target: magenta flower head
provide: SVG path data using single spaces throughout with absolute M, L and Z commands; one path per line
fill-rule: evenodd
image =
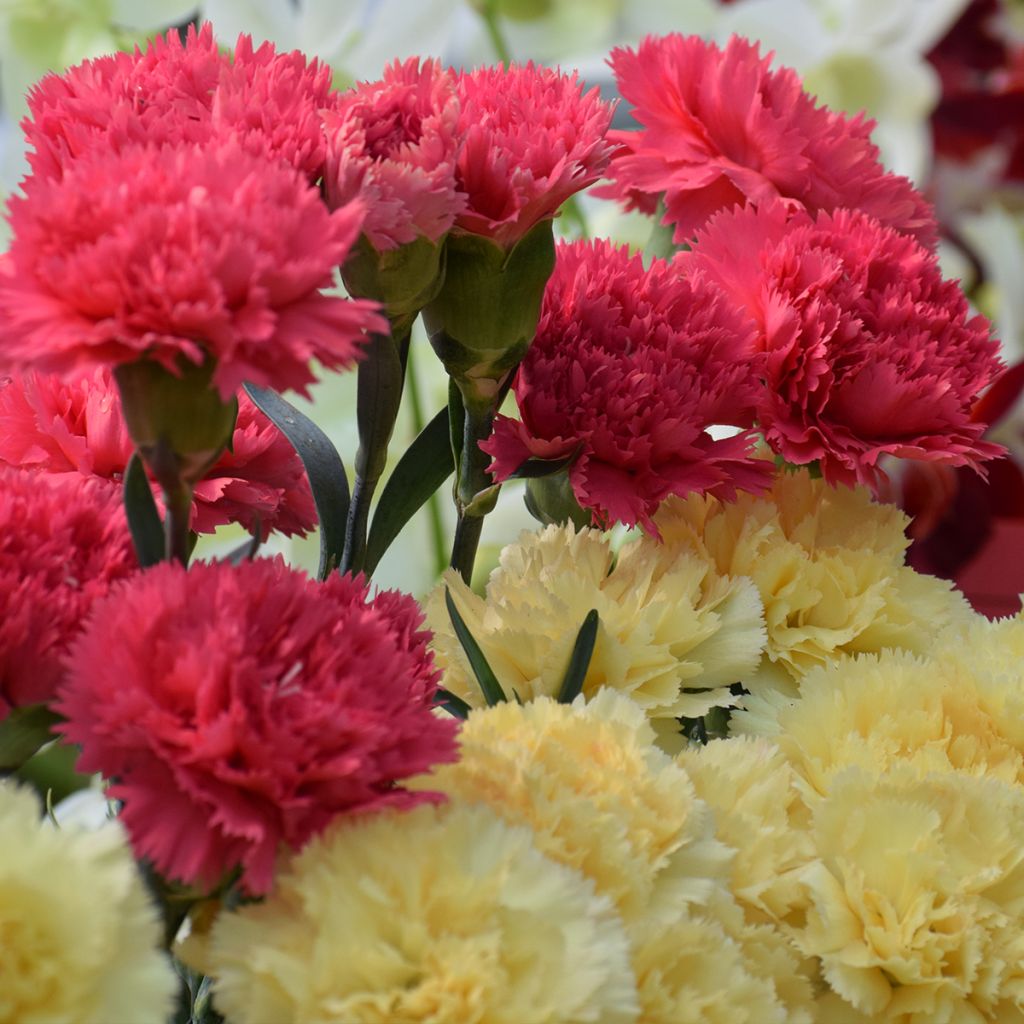
M 285 164 L 247 153 L 235 139 L 203 145 L 128 148 L 120 152 L 94 151 L 69 164 L 60 178 L 28 178 L 25 194 L 11 198 L 9 209 L 14 238 L 0 281 L 0 318 L 3 324 L 2 359 L 6 363 L 68 374 L 93 364 L 120 365 L 144 358 L 172 372 L 213 360 L 212 383 L 226 402 L 244 381 L 305 393 L 314 378 L 309 364 L 314 358 L 329 368 L 348 367 L 356 357 L 366 329 L 382 324 L 370 305 L 323 294 L 358 233 L 363 211 L 356 203 L 330 213 L 301 174 Z
M 715 287 L 700 279 L 683 280 L 670 262 L 656 260 L 645 270 L 641 257 L 603 241 L 559 245 L 555 272 L 546 292 L 536 339 L 520 367 L 514 384 L 521 420 L 498 416 L 492 439 L 480 446 L 493 456 L 492 473 L 497 481 L 510 477 L 527 459 L 572 460 L 567 469 L 572 496 L 596 524 L 639 523 L 654 531 L 651 518 L 664 498 L 696 492 L 731 497 L 739 489 L 761 490 L 766 484 L 769 465 L 751 456 L 752 438 L 748 430 L 717 441 L 707 431 L 711 425 L 749 426 L 758 386 L 752 327 Z M 546 519 L 560 517 L 547 503 L 555 495 L 550 481 L 530 480 L 532 504 Z
M 245 891 L 258 895 L 269 890 L 278 853 L 297 849 L 340 814 L 411 805 L 434 796 L 401 788 L 401 780 L 455 757 L 455 722 L 432 711 L 437 678 L 416 602 L 393 591 L 371 598 L 363 578 L 336 574 L 317 584 L 277 559 L 240 563 L 198 563 L 188 570 L 166 562 L 139 575 L 97 607 L 69 656 L 69 678 L 60 700 L 66 738 L 82 746 L 79 768 L 114 780 L 108 793 L 123 803 L 121 817 L 138 852 L 169 877 L 210 887 L 238 868 Z
M 459 108 L 454 76 L 437 62 L 414 59 L 388 66 L 381 81 L 361 84 L 339 98 L 336 112 L 325 114 L 328 151 L 324 191 L 329 206 L 335 208 L 360 197 L 367 211 L 360 240 L 342 270 L 350 294 L 383 300 L 391 318 L 414 316 L 436 293 L 443 277 L 442 244 L 456 217 L 465 205 L 465 197 L 456 190 L 455 163 L 460 143 Z
M 967 302 L 957 282 L 943 281 L 936 257 L 913 239 L 861 212 L 844 210 L 812 216 L 802 210 L 790 215 L 780 202 L 757 209 L 750 206 L 717 215 L 698 236 L 693 251 L 676 258 L 685 272 L 715 282 L 755 323 L 765 385 L 760 394 L 757 416 L 769 445 L 786 460 L 800 465 L 817 461 L 828 481 L 879 485 L 884 455 L 972 466 L 1003 453 L 1001 446 L 981 439 L 986 425 L 971 418 L 972 404 L 1001 370 L 997 345 L 983 316 L 970 317 Z
M 218 136 L 234 136 L 245 151 L 288 163 L 314 183 L 322 176 L 326 150 L 320 113 L 334 105 L 330 69 L 295 52 L 279 55 L 269 42 L 254 50 L 249 36 L 239 36 L 233 55 L 220 53 L 208 22 L 198 31 L 190 27 L 184 43 L 176 31 L 154 40 L 145 49 L 89 60 L 59 75 L 48 75 L 28 94 L 29 115 L 22 125 L 31 150 L 29 160 L 36 176 L 59 177 L 71 163 L 94 149 L 115 150 L 138 144 L 177 146 L 193 142 L 202 144 Z
M 937 241 L 937 227 L 930 207 L 907 179 L 885 172 L 869 136 L 874 123 L 859 115 L 852 119 L 816 105 L 791 68 L 770 69 L 771 54 L 761 58 L 757 46 L 733 35 L 723 49 L 696 36 L 671 35 L 645 38 L 637 50 L 617 48 L 609 58 L 622 94 L 633 106 L 640 130 L 609 133 L 621 147 L 610 165 L 611 184 L 598 193 L 652 213 L 664 202 L 663 224 L 673 225 L 676 243 L 690 240 L 715 212 L 748 202 L 759 205 L 781 197 L 791 209 L 804 208 L 812 214 L 844 207 L 859 209 L 930 247 Z
M 113 584 L 139 571 L 118 492 L 98 481 L 26 471 L 0 466 L 0 720 L 16 707 L 52 700 L 65 673 L 64 658 L 72 641 L 76 638 L 92 605 L 107 594 Z
M 606 137 L 614 106 L 601 101 L 596 87 L 585 93 L 577 76 L 530 64 L 481 68 L 460 74 L 458 84 L 462 146 L 457 163 L 457 184 L 468 200 L 448 240 L 446 281 L 440 295 L 423 313 L 436 352 L 465 392 L 482 398 L 496 394 L 533 339 L 543 291 L 554 264 L 552 220 L 566 199 L 601 178 L 613 149 Z

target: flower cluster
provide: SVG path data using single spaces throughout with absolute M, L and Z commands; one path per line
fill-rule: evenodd
M 279 844 L 298 849 L 340 812 L 389 805 L 409 805 L 423 798 L 398 787 L 396 781 L 453 756 L 453 725 L 430 713 L 436 678 L 414 601 L 391 591 L 370 599 L 362 579 L 337 575 L 318 585 L 278 560 L 194 565 L 189 571 L 166 563 L 115 590 L 97 609 L 71 651 L 69 677 L 59 702 L 65 738 L 82 746 L 79 769 L 116 779 L 109 794 L 123 802 L 122 818 L 138 852 L 172 877 L 212 885 L 237 867 L 248 892 L 264 892 L 270 886 Z
M 907 567 L 907 516 L 875 499 L 892 456 L 981 472 L 1002 450 L 986 437 L 985 411 L 1009 404 L 994 339 L 932 254 L 937 227 L 921 194 L 881 167 L 865 121 L 825 110 L 751 44 L 669 36 L 613 53 L 612 66 L 643 130 L 608 133 L 613 109 L 574 75 L 526 64 L 457 71 L 414 57 L 341 94 L 319 63 L 241 38 L 229 56 L 205 26 L 47 78 L 30 97 L 31 173 L 9 207 L 14 240 L 0 270 L 0 773 L 26 765 L 25 778 L 43 779 L 65 743 L 119 820 L 90 835 L 50 828 L 24 793 L 0 785 L 0 946 L 0 1020 L 166 1018 L 176 981 L 157 946 L 161 930 L 127 855 L 126 838 L 163 913 L 163 942 L 180 962 L 182 1015 L 230 1020 L 539 1024 L 811 1024 L 815 1020 L 912 1024 L 1014 1021 L 1024 1016 L 1024 618 L 987 624 L 947 584 Z M 453 471 L 458 520 L 449 570 L 422 603 L 369 582 L 387 543 Z M 572 195 L 596 182 L 611 165 L 610 195 L 663 216 L 686 251 L 655 258 L 601 240 L 555 244 L 553 219 Z M 421 430 L 371 509 L 405 387 L 412 325 L 419 315 L 449 378 L 449 408 Z M 275 394 L 360 360 L 354 486 L 324 434 Z M 246 546 L 222 561 L 193 560 L 194 535 L 234 521 L 256 534 L 307 532 L 315 517 L 323 512 L 318 580 Z M 483 519 L 512 478 L 527 479 L 527 507 L 547 525 L 506 547 L 484 587 L 470 586 Z M 520 416 L 498 412 L 513 389 Z

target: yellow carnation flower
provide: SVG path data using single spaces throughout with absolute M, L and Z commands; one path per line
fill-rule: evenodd
M 595 894 L 592 882 L 538 852 L 527 829 L 510 827 L 485 807 L 419 807 L 407 813 L 392 812 L 340 822 L 306 846 L 279 878 L 266 902 L 221 915 L 213 927 L 208 952 L 214 976 L 214 1004 L 228 1019 L 254 1024 L 307 1024 L 314 1021 L 343 1021 L 347 1024 L 573 1024 L 622 1024 L 636 1020 L 637 998 L 624 929 L 608 900 Z
M 719 920 L 683 914 L 670 924 L 648 928 L 638 941 L 634 955 L 641 1007 L 639 1024 L 810 1024 L 811 990 L 806 980 L 799 979 L 795 960 L 776 933 L 775 955 L 781 953 L 781 960 L 757 943 L 764 937 L 750 928 L 750 945 L 731 936 Z M 795 1001 L 788 1001 L 782 993 L 799 992 Z
M 678 907 L 707 901 L 714 889 L 723 887 L 731 852 L 713 838 L 713 819 L 707 807 L 697 799 L 685 772 L 653 744 L 654 735 L 641 709 L 632 701 L 607 689 L 585 704 L 581 696 L 570 706 L 543 697 L 523 706 L 509 703 L 471 712 L 460 733 L 460 759 L 412 782 L 413 786 L 443 792 L 455 801 L 484 803 L 509 823 L 529 825 L 539 849 L 552 859 L 581 871 L 613 900 L 628 923 L 649 914 L 674 914 Z
M 155 911 L 149 902 L 121 827 L 113 822 L 96 831 L 57 827 L 41 817 L 39 803 L 31 792 L 6 782 L 0 788 L 0 1024 L 30 1024 L 34 1022 L 65 1022 L 69 1024 L 109 1024 L 116 1021 L 164 1024 L 171 1011 L 177 983 L 168 958 L 158 950 L 162 930 Z
M 814 857 L 814 848 L 807 830 L 811 816 L 795 784 L 796 774 L 777 746 L 762 738 L 735 737 L 684 750 L 677 759 L 692 780 L 697 794 L 714 810 L 717 837 L 737 851 L 731 866 L 729 887 L 750 922 L 793 922 L 793 911 L 803 903 L 804 896 L 799 873 Z
M 514 692 L 523 700 L 558 695 L 580 626 L 592 608 L 599 613 L 598 636 L 582 690 L 588 698 L 605 686 L 630 695 L 652 717 L 702 716 L 710 707 L 734 703 L 727 687 L 754 669 L 763 648 L 764 636 L 760 600 L 750 582 L 722 575 L 705 560 L 681 550 L 668 559 L 658 543 L 646 537 L 626 545 L 616 558 L 607 535 L 594 529 L 575 530 L 571 524 L 522 534 L 516 544 L 506 547 L 481 599 L 451 571 L 427 600 L 426 611 L 438 665 L 445 671 L 442 685 L 475 707 L 483 703 L 479 688 L 451 625 L 443 594 L 447 586 L 459 611 L 510 700 Z
M 669 550 L 687 550 L 710 562 L 720 574 L 753 579 L 764 604 L 767 633 L 766 657 L 758 675 L 744 681 L 755 694 L 767 687 L 795 697 L 797 681 L 811 669 L 842 655 L 894 647 L 923 652 L 950 624 L 970 615 L 969 608 L 948 582 L 921 575 L 904 565 L 906 516 L 897 508 L 875 502 L 866 489 L 834 488 L 802 471 L 778 473 L 770 492 L 760 497 L 741 493 L 733 503 L 701 496 L 665 501 L 655 520 Z
M 882 775 L 853 767 L 834 778 L 828 796 L 814 806 L 813 835 L 819 858 L 803 873 L 809 894 L 808 926 L 796 938 L 805 953 L 820 958 L 825 977 L 835 994 L 870 1020 L 918 1024 L 958 1024 L 1019 1020 L 1024 1009 L 1024 798 L 1024 790 L 999 781 L 952 772 L 924 776 L 904 764 Z
M 736 732 L 769 734 L 814 793 L 827 794 L 833 775 L 849 766 L 859 766 L 876 774 L 900 763 L 909 763 L 920 773 L 955 770 L 974 775 L 984 775 L 1024 786 L 1024 673 L 1006 656 L 1007 672 L 985 671 L 1003 655 L 978 649 L 975 657 L 967 650 L 961 656 L 939 655 L 928 659 L 898 650 L 846 659 L 810 673 L 801 684 L 801 700 L 778 708 L 770 715 L 734 714 L 731 725 Z

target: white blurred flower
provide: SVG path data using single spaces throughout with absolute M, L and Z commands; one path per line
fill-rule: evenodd
M 318 57 L 335 69 L 340 86 L 379 77 L 386 63 L 412 56 L 444 57 L 462 0 L 280 0 L 207 0 L 202 7 L 203 17 L 212 22 L 218 39 L 223 45 L 232 46 L 240 33 L 252 34 L 255 43 L 270 41 L 283 50 L 297 49 L 312 57 Z

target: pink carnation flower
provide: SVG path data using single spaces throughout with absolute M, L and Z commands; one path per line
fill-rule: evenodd
M 465 205 L 465 197 L 455 191 L 455 161 L 459 143 L 458 128 L 459 106 L 453 73 L 443 70 L 438 62 L 413 58 L 402 64 L 397 62 L 386 69 L 382 81 L 362 84 L 340 98 L 337 113 L 325 115 L 328 149 L 325 194 L 332 209 L 361 195 L 368 211 L 362 230 L 377 251 L 389 251 L 423 236 L 434 243 L 446 234 Z
M 467 195 L 468 207 L 456 220 L 458 230 L 488 237 L 508 249 L 540 221 L 553 217 L 565 200 L 599 179 L 606 169 L 612 148 L 605 136 L 615 107 L 602 101 L 596 87 L 584 94 L 577 76 L 533 65 L 485 67 L 458 76 L 458 91 L 461 103 L 460 128 L 464 143 L 457 162 L 458 187 Z
M 0 720 L 17 707 L 51 700 L 64 675 L 63 659 L 93 603 L 106 594 L 113 583 L 139 570 L 118 496 L 100 482 L 52 476 L 0 467 Z
M 133 448 L 122 413 L 118 393 L 108 370 L 101 368 L 73 381 L 33 372 L 0 380 L 0 463 L 52 473 L 76 473 L 108 479 L 119 488 Z M 234 521 L 254 533 L 258 523 L 264 540 L 272 530 L 288 535 L 305 534 L 316 525 L 316 510 L 303 467 L 291 444 L 242 392 L 239 396 L 239 413 L 231 445 L 195 487 L 191 528 L 199 533 L 211 533 L 219 526 Z
M 217 361 L 212 381 L 226 400 L 246 381 L 306 393 L 312 358 L 331 368 L 346 367 L 357 357 L 364 330 L 387 329 L 372 304 L 323 294 L 359 232 L 363 209 L 356 204 L 329 213 L 318 195 L 294 169 L 243 152 L 234 141 L 206 147 L 132 148 L 120 153 L 97 151 L 71 165 L 61 179 L 28 179 L 27 193 L 9 201 L 14 240 L 0 277 L 3 362 L 72 375 L 91 364 L 118 364 L 146 357 L 173 369 L 181 356 L 198 364 L 210 353 Z
M 623 96 L 635 106 L 634 117 L 644 126 L 638 131 L 610 131 L 609 136 L 622 145 L 609 170 L 614 183 L 596 192 L 653 213 L 660 197 L 665 203 L 664 223 L 675 225 L 675 242 L 689 241 L 715 212 L 750 201 L 759 205 L 781 196 L 794 208 L 831 211 L 840 207 L 857 208 L 932 247 L 938 236 L 931 208 L 907 179 L 885 172 L 869 136 L 874 123 L 859 115 L 852 119 L 817 106 L 792 68 L 769 70 L 771 55 L 761 58 L 757 45 L 733 36 L 723 49 L 696 36 L 670 35 L 643 39 L 637 51 L 619 48 L 609 58 Z
M 267 892 L 280 848 L 298 849 L 338 814 L 414 803 L 434 797 L 404 790 L 395 782 L 455 757 L 455 724 L 431 711 L 437 678 L 416 602 L 395 592 L 370 599 L 363 578 L 336 574 L 320 585 L 276 559 L 240 563 L 197 563 L 187 570 L 165 562 L 140 574 L 98 606 L 69 656 L 69 677 L 59 704 L 67 739 L 82 746 L 79 769 L 111 778 L 110 795 L 124 803 L 121 815 L 138 852 L 169 877 L 211 886 L 236 867 L 249 894 Z
M 738 489 L 759 489 L 766 484 L 767 464 L 750 457 L 752 440 L 749 431 L 716 441 L 705 431 L 713 424 L 749 425 L 757 381 L 750 356 L 754 341 L 752 330 L 715 289 L 699 280 L 683 281 L 669 263 L 657 260 L 646 270 L 640 257 L 604 241 L 559 245 L 555 270 L 546 292 L 536 339 L 525 357 L 514 385 L 522 421 L 498 416 L 492 438 L 480 446 L 495 459 L 490 469 L 498 481 L 508 478 L 527 458 L 557 459 L 576 454 L 568 474 L 576 500 L 600 522 L 642 523 L 656 532 L 651 518 L 664 498 L 698 491 L 730 498 Z
M 167 144 L 208 143 L 216 137 L 234 136 L 245 151 L 283 160 L 315 182 L 322 175 L 326 150 L 320 111 L 333 107 L 337 94 L 331 91 L 331 70 L 296 51 L 279 55 L 269 42 L 254 50 L 249 36 L 239 36 L 233 55 L 220 53 L 208 23 L 198 31 L 190 27 L 184 44 L 176 31 L 151 42 L 145 52 L 121 53 L 87 61 L 59 75 L 48 75 L 28 94 L 29 116 L 22 124 L 27 141 L 34 151 L 28 158 L 36 175 L 57 178 L 76 160 L 94 149 L 119 151 L 134 144 Z
M 1002 367 L 985 318 L 970 317 L 966 300 L 956 282 L 943 281 L 935 255 L 910 238 L 860 212 L 841 210 L 813 218 L 803 211 L 791 215 L 778 203 L 759 209 L 748 207 L 717 215 L 698 236 L 694 250 L 677 258 L 685 272 L 713 280 L 754 318 L 765 380 L 757 416 L 770 445 L 790 463 L 819 462 L 824 476 L 832 482 L 879 484 L 878 461 L 885 454 L 970 466 L 1003 453 L 1002 447 L 980 439 L 986 425 L 971 420 L 971 406 Z

